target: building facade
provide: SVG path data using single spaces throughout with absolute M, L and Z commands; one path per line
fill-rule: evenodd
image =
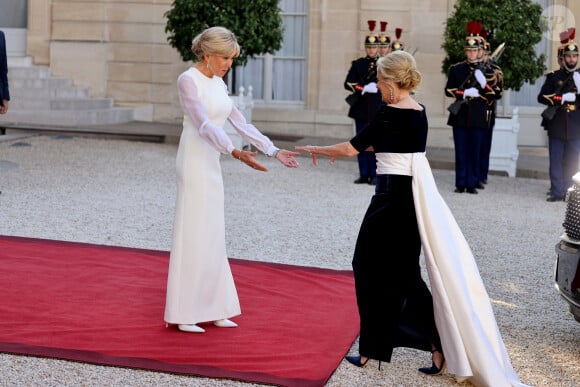
M 446 77 L 441 72 L 441 64 L 445 54 L 441 48 L 445 22 L 453 10 L 454 0 L 306 0 L 280 0 L 285 29 L 284 44 L 281 52 L 253 59 L 246 68 L 237 70 L 236 79 L 246 86 L 253 85 L 255 101 L 253 120 L 257 127 L 268 133 L 302 136 L 327 136 L 346 139 L 353 134 L 353 123 L 347 116 L 346 92 L 343 83 L 352 60 L 364 54 L 363 40 L 367 32 L 367 20 L 388 21 L 387 32 L 394 36 L 394 28 L 403 28 L 402 38 L 409 52 L 413 53 L 425 78 L 415 97 L 427 106 L 431 129 L 429 140 L 431 146 L 453 147 L 451 130 L 446 125 L 448 100 L 443 93 Z M 181 114 L 175 83 L 177 76 L 189 66 L 167 42 L 164 14 L 171 6 L 172 0 L 0 0 L 4 17 L 0 15 L 0 28 L 12 39 L 10 55 L 13 63 L 18 63 L 17 57 L 25 56 L 32 65 L 48 66 L 52 75 L 71 79 L 75 85 L 90 88 L 93 97 L 113 97 L 117 106 L 136 108 L 137 119 L 158 122 L 181 122 Z M 541 106 L 535 103 L 535 87 L 531 87 L 504 99 L 507 113 L 511 106 L 519 106 L 521 127 L 518 144 L 525 146 L 545 146 L 546 136 L 540 125 Z M 554 32 L 575 26 L 575 16 L 580 18 L 580 2 L 572 0 L 535 0 L 544 7 Z M 556 66 L 555 50 L 559 42 L 548 37 L 539 48 L 549 55 L 548 70 Z

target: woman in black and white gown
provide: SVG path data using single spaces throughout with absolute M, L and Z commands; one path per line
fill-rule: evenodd
M 311 153 L 315 165 L 320 155 L 332 158 L 352 157 L 372 146 L 377 158 L 377 179 L 376 190 L 362 223 L 355 247 L 353 266 L 360 323 L 359 356 L 346 356 L 350 363 L 363 368 L 369 359 L 390 362 L 394 347 L 408 347 L 432 352 L 432 365 L 419 370 L 424 373 L 434 375 L 442 373 L 446 368 L 459 381 L 468 380 L 477 385 L 488 386 L 517 386 L 521 384 L 511 365 L 494 316 L 490 302 L 471 251 L 453 216 L 438 191 L 425 155 L 428 127 L 425 107 L 414 100 L 411 93 L 420 83 L 421 76 L 411 55 L 401 50 L 378 59 L 378 87 L 385 103 L 369 126 L 349 141 L 331 146 L 303 146 L 295 149 Z M 424 253 L 432 294 L 421 277 L 419 261 L 422 246 Z

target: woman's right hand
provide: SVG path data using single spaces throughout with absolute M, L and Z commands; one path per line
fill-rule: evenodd
M 269 170 L 257 161 L 253 158 L 258 155 L 258 151 L 251 152 L 234 149 L 231 153 L 233 157 L 237 159 L 256 170 L 265 172 Z

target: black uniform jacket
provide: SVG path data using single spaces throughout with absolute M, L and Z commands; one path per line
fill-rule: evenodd
M 573 81 L 573 73 L 563 68 L 546 75 L 546 79 L 538 96 L 538 102 L 545 105 L 557 107 L 557 111 L 553 119 L 549 120 L 543 120 L 542 123 L 550 136 L 561 140 L 576 139 L 580 139 L 580 112 L 579 108 L 580 104 L 578 92 Z M 576 101 L 561 103 L 561 99 L 562 95 L 569 92 L 576 93 Z
M 364 86 L 372 82 L 377 82 L 376 59 L 366 56 L 353 61 L 344 83 L 345 89 L 352 93 L 360 95 L 355 104 L 350 107 L 348 114 L 349 117 L 361 122 L 370 122 L 376 114 L 382 101 L 381 93 L 366 93 L 362 96 L 360 90 L 357 90 L 357 86 Z
M 477 67 L 477 63 L 469 63 L 466 61 L 451 66 L 445 90 L 445 95 L 456 99 L 462 102 L 461 107 L 457 115 L 450 113 L 447 124 L 453 127 L 472 128 L 489 128 L 491 123 L 491 117 L 490 108 L 495 100 L 501 97 L 502 88 L 495 90 L 489 83 L 489 78 L 485 88 L 482 88 L 475 78 L 474 73 Z M 464 90 L 473 87 L 479 91 L 480 97 L 471 98 L 473 97 L 464 98 L 463 95 Z M 481 70 L 487 78 L 489 74 L 483 66 Z

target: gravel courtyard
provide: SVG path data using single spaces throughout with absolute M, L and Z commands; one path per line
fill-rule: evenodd
M 170 249 L 175 193 L 175 158 L 177 145 L 59 135 L 33 135 L 0 141 L 0 234 L 165 250 Z M 554 247 L 561 233 L 566 203 L 547 203 L 544 198 L 550 182 L 546 180 L 490 176 L 489 183 L 478 195 L 454 194 L 454 171 L 433 170 L 439 189 L 455 216 L 473 250 L 495 311 L 497 320 L 513 365 L 522 382 L 534 386 L 580 386 L 580 326 L 567 311 L 567 305 L 554 290 L 553 280 L 555 257 Z M 349 270 L 358 228 L 375 187 L 351 184 L 357 174 L 357 164 L 349 160 L 340 160 L 330 166 L 325 158 L 315 168 L 306 157 L 300 158 L 301 166 L 298 170 L 287 169 L 272 159 L 258 156 L 271 171 L 261 174 L 226 155 L 222 162 L 226 199 L 226 230 L 228 254 L 232 257 Z M 148 385 L 181 386 L 243 386 L 247 383 L 101 366 L 57 360 L 0 354 L 0 386 L 143 386 Z M 327 386 L 452 386 L 457 384 L 450 376 L 431 377 L 420 374 L 416 368 L 430 364 L 429 354 L 407 349 L 396 349 L 391 363 L 377 369 L 378 362 L 371 362 L 365 369 L 358 369 L 343 361 L 330 380 Z M 314 356 L 311 366 L 316 367 L 317 360 Z M 351 351 L 357 353 L 356 342 Z

